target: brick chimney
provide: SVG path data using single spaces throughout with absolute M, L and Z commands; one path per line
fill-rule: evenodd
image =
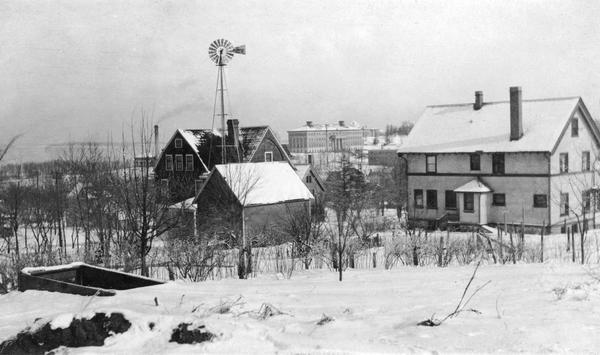
M 475 110 L 478 110 L 482 108 L 483 104 L 483 92 L 481 91 L 476 91 L 475 94 L 475 102 L 473 106 L 474 111 Z
M 510 87 L 510 141 L 519 140 L 523 136 L 522 117 L 522 108 L 521 87 Z
M 228 145 L 238 146 L 239 144 L 239 121 L 236 119 L 228 119 L 227 122 L 228 131 L 227 142 Z

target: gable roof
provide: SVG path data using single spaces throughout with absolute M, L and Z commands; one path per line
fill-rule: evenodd
M 219 164 L 215 166 L 209 177 L 203 185 L 194 201 L 196 203 L 210 179 L 214 178 L 217 174 L 223 178 L 242 206 L 247 206 L 273 204 L 282 202 L 314 199 L 313 195 L 306 187 L 289 164 L 286 162 L 262 162 L 260 163 L 243 163 Z
M 212 166 L 221 161 L 221 134 L 217 130 L 207 129 L 178 129 L 165 146 L 169 146 L 178 133 L 197 155 L 206 171 L 209 171 Z M 279 147 L 288 163 L 292 164 L 291 159 L 269 126 L 256 126 L 254 127 L 240 127 L 239 138 L 240 143 L 239 150 L 242 162 L 247 162 L 251 161 L 269 131 Z M 238 156 L 235 147 L 226 146 L 227 161 L 238 161 Z M 163 148 L 157 163 L 165 152 Z
M 288 163 L 292 164 L 291 160 L 288 153 L 269 126 L 257 126 L 253 127 L 240 127 L 240 143 L 242 147 L 243 157 L 243 161 L 247 162 L 251 161 L 261 143 L 269 132 L 282 152 Z
M 530 100 L 522 100 L 522 112 L 523 136 L 518 140 L 510 141 L 510 102 L 506 101 L 485 103 L 481 109 L 474 111 L 472 103 L 467 104 L 428 106 L 416 123 L 402 147 L 397 151 L 401 153 L 442 153 L 483 151 L 484 152 L 531 152 L 535 151 L 552 152 L 563 133 L 573 113 L 579 108 L 583 112 L 582 118 L 587 121 L 590 132 L 596 141 L 600 144 L 600 135 L 581 99 L 577 97 Z
M 458 192 L 467 193 L 472 192 L 477 193 L 481 193 L 492 192 L 491 188 L 481 181 L 482 180 L 476 179 L 474 179 L 470 181 L 459 187 L 455 189 L 454 188 L 454 192 Z
M 294 168 L 296 169 L 296 173 L 301 180 L 304 181 L 304 178 L 309 174 L 314 177 L 317 183 L 321 188 L 323 191 L 325 190 L 323 181 L 322 180 L 318 173 L 312 168 L 312 165 L 308 164 L 302 164 L 298 165 L 295 165 Z

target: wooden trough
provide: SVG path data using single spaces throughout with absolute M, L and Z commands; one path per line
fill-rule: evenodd
M 24 268 L 19 274 L 19 291 L 34 290 L 41 290 L 82 295 L 115 296 L 115 290 L 124 290 L 141 287 L 163 284 L 163 282 L 156 280 L 115 270 L 104 268 L 83 263 L 73 263 L 66 265 L 62 265 L 50 267 L 30 268 Z

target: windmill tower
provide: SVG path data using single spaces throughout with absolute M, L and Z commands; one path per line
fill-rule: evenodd
M 208 52 L 210 59 L 217 65 L 218 69 L 217 86 L 216 95 L 220 102 L 220 114 L 217 115 L 221 117 L 221 163 L 225 165 L 227 158 L 227 147 L 225 137 L 225 125 L 226 119 L 224 93 L 224 68 L 233 57 L 235 53 L 245 55 L 246 53 L 245 45 L 234 47 L 228 40 L 222 39 L 217 39 L 210 44 Z M 235 146 L 239 162 L 240 157 L 239 150 L 239 146 Z

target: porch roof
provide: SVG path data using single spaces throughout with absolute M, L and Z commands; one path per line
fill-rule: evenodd
M 492 192 L 492 190 L 480 180 L 478 179 L 474 179 L 470 181 L 454 190 L 454 192 L 458 192 L 465 193 L 463 192 L 483 193 Z

